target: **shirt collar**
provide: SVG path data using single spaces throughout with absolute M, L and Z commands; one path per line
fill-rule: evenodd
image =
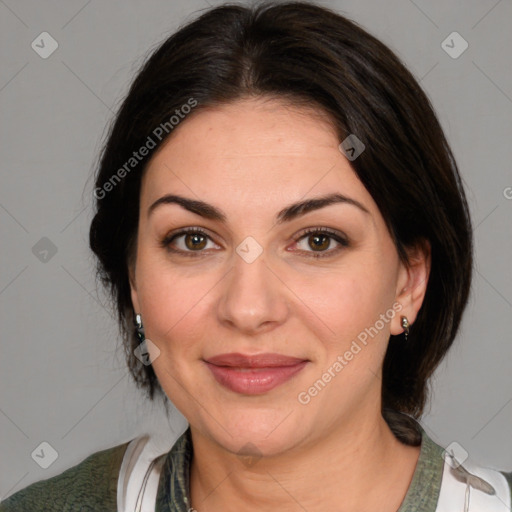
M 188 512 L 190 508 L 190 467 L 193 453 L 193 449 L 190 428 L 189 426 L 182 435 L 177 440 L 170 451 L 165 455 L 165 460 L 160 477 L 155 509 L 155 512 Z
M 444 465 L 443 449 L 431 439 L 420 424 L 418 423 L 419 430 L 421 431 L 421 444 L 420 453 L 410 485 L 402 503 L 397 512 L 435 512 L 436 510 L 439 497 Z

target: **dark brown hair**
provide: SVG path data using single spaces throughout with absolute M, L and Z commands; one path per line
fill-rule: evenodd
M 429 100 L 417 82 L 392 51 L 353 22 L 331 10 L 306 2 L 266 2 L 249 7 L 231 3 L 210 9 L 169 37 L 151 54 L 137 75 L 111 126 L 102 152 L 96 177 L 96 211 L 90 229 L 90 246 L 98 259 L 98 276 L 109 289 L 118 317 L 130 370 L 137 383 L 153 398 L 154 392 L 163 393 L 151 366 L 143 366 L 134 356 L 133 351 L 137 344 L 128 275 L 128 262 L 134 257 L 137 235 L 141 176 L 150 158 L 172 132 L 173 123 L 168 120 L 193 99 L 196 104 L 192 116 L 200 110 L 250 96 L 276 98 L 311 107 L 327 115 L 341 140 L 354 133 L 366 146 L 365 151 L 350 164 L 379 207 L 401 259 L 407 262 L 406 249 L 428 241 L 431 248 L 431 270 L 424 302 L 405 342 L 402 336 L 391 336 L 383 367 L 382 396 L 383 414 L 397 436 L 406 444 L 419 444 L 419 436 L 414 424 L 424 411 L 428 395 L 428 380 L 454 341 L 469 294 L 472 269 L 472 235 L 467 203 L 456 163 Z M 126 165 L 135 152 L 151 139 L 153 148 L 131 168 Z M 186 116 L 180 116 L 180 123 L 186 122 Z

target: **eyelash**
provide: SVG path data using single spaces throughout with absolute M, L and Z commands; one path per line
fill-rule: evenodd
M 339 243 L 338 247 L 334 249 L 318 252 L 302 251 L 308 256 L 316 259 L 329 257 L 350 245 L 347 239 L 339 233 L 328 228 L 318 227 L 303 230 L 298 237 L 293 240 L 296 243 L 311 234 L 318 234 L 325 235 Z M 204 250 L 196 251 L 184 251 L 180 249 L 173 249 L 169 246 L 173 241 L 181 236 L 192 234 L 199 234 L 211 240 L 211 238 L 206 232 L 199 228 L 187 228 L 176 233 L 172 233 L 168 235 L 160 242 L 160 246 L 168 251 L 189 257 L 201 257 Z

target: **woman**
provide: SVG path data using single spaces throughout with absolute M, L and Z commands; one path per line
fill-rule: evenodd
M 512 474 L 470 464 L 455 448 L 446 451 L 431 440 L 418 422 L 426 405 L 428 380 L 453 343 L 468 298 L 472 266 L 471 223 L 458 169 L 430 103 L 415 80 L 388 48 L 353 23 L 330 10 L 307 3 L 268 3 L 252 8 L 230 5 L 213 8 L 171 36 L 149 59 L 136 78 L 114 122 L 103 151 L 95 187 L 96 213 L 90 228 L 90 246 L 98 258 L 99 275 L 115 300 L 131 373 L 150 398 L 169 397 L 190 424 L 169 452 L 158 453 L 151 441 L 143 437 L 96 454 L 57 477 L 31 485 L 3 502 L 0 510 L 198 510 L 316 510 L 404 512 L 454 510 L 510 510 Z

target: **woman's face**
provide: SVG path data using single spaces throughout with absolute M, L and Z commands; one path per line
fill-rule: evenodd
M 419 299 L 410 298 L 411 273 L 402 265 L 377 206 L 352 169 L 331 126 L 312 111 L 293 109 L 280 102 L 251 99 L 196 113 L 184 121 L 151 160 L 142 181 L 136 263 L 132 280 L 132 299 L 135 311 L 141 314 L 147 337 L 161 351 L 152 364 L 162 387 L 193 428 L 235 454 L 249 443 L 268 456 L 303 446 L 337 430 L 359 426 L 380 416 L 381 368 L 389 335 L 401 333 L 400 314 L 414 321 Z M 291 205 L 335 194 L 344 200 L 295 209 Z M 179 196 L 184 202 L 168 200 L 152 206 L 166 196 Z M 201 232 L 187 234 L 190 228 Z

